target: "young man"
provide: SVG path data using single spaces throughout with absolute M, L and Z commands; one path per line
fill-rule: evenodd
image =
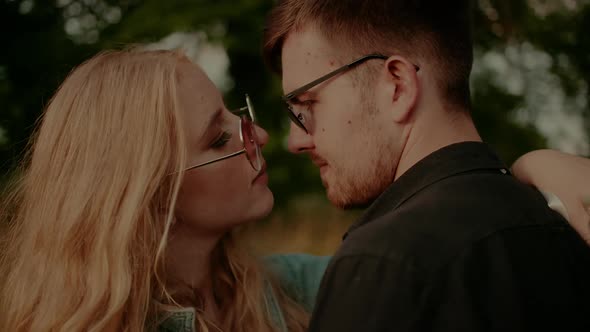
M 308 153 L 319 169 L 331 203 L 343 208 L 370 205 L 364 215 L 350 228 L 324 277 L 310 326 L 310 331 L 489 331 L 590 330 L 590 250 L 559 214 L 551 210 L 540 193 L 516 181 L 496 155 L 481 139 L 471 119 L 469 80 L 473 56 L 470 32 L 469 1 L 355 0 L 281 0 L 270 15 L 265 33 L 265 56 L 281 76 L 292 123 L 288 148 L 295 153 Z

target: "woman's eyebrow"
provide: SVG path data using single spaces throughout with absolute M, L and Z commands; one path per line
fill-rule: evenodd
M 222 120 L 223 108 L 219 107 L 209 119 L 206 126 L 202 136 L 205 137 L 207 136 L 208 132 Z

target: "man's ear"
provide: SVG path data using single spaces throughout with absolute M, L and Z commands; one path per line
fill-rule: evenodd
M 406 121 L 412 113 L 417 103 L 419 92 L 419 85 L 417 72 L 418 68 L 412 63 L 400 56 L 390 56 L 385 63 L 386 82 L 385 84 L 386 94 L 388 98 L 389 107 L 392 111 L 393 118 L 397 123 Z

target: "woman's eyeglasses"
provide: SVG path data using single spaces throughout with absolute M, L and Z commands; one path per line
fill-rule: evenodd
M 262 170 L 262 160 L 261 149 L 257 135 L 256 136 L 255 123 L 256 119 L 253 106 L 248 95 L 246 95 L 246 106 L 232 111 L 232 112 L 240 117 L 239 122 L 239 135 L 243 145 L 243 149 L 221 157 L 205 162 L 186 168 L 185 171 L 187 171 L 201 167 L 240 155 L 245 154 L 250 164 L 256 172 Z

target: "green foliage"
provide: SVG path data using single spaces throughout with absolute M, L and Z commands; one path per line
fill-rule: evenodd
M 267 70 L 260 57 L 261 39 L 265 17 L 273 1 L 245 0 L 200 0 L 90 1 L 62 0 L 58 1 L 0 0 L 0 21 L 2 25 L 0 63 L 0 173 L 8 174 L 20 156 L 43 108 L 59 84 L 73 67 L 102 49 L 117 47 L 132 43 L 154 42 L 176 31 L 205 31 L 211 41 L 220 43 L 225 47 L 230 59 L 229 73 L 236 85 L 226 94 L 226 105 L 240 105 L 246 92 L 250 94 L 257 107 L 261 122 L 271 135 L 271 142 L 264 150 L 270 167 L 271 185 L 279 203 L 286 203 L 289 198 L 304 192 L 321 191 L 321 186 L 317 172 L 305 158 L 287 153 L 284 144 L 287 127 L 285 114 L 279 97 L 281 93 L 280 81 Z M 477 50 L 501 49 L 505 46 L 526 41 L 550 54 L 554 61 L 551 69 L 561 80 L 561 88 L 570 96 L 575 95 L 590 83 L 590 24 L 590 6 L 579 0 L 575 9 L 559 8 L 541 16 L 528 1 L 489 0 L 478 1 L 474 11 L 474 36 Z M 546 147 L 546 141 L 533 126 L 515 122 L 514 111 L 525 105 L 525 96 L 511 93 L 493 83 L 490 74 L 473 80 L 474 119 L 485 140 L 496 148 L 508 164 L 528 150 Z M 579 110 L 586 119 L 587 129 L 590 122 L 587 107 Z M 567 60 L 565 66 L 559 58 Z

